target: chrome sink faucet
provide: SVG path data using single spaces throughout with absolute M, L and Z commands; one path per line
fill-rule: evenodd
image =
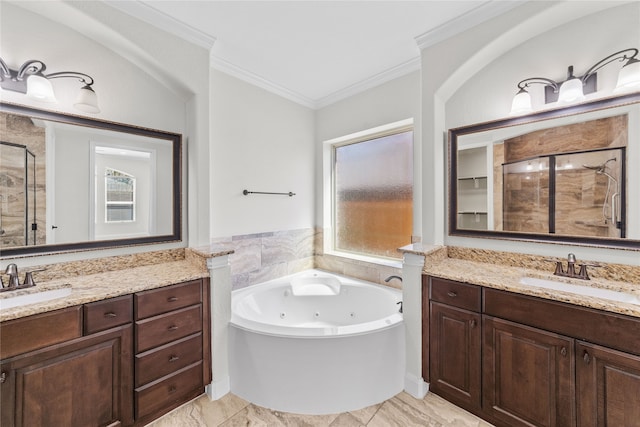
M 17 288 L 19 285 L 19 283 L 18 268 L 16 264 L 13 263 L 8 265 L 5 271 L 5 275 L 9 275 L 9 280 L 7 288 L 7 290 Z
M 587 266 L 596 267 L 601 267 L 596 264 L 578 264 L 579 269 L 576 273 L 576 265 L 577 263 L 575 254 L 569 253 L 567 257 L 567 270 L 565 271 L 563 267 L 562 261 L 552 260 L 548 260 L 556 263 L 554 275 L 564 277 L 575 278 L 585 280 L 590 280 L 587 270 Z
M 20 285 L 18 269 L 17 264 L 13 263 L 7 266 L 4 274 L 9 276 L 9 280 L 6 286 L 4 282 L 0 277 L 0 292 L 8 291 L 18 289 L 22 289 L 32 287 L 36 285 L 33 279 L 33 273 L 41 271 L 44 271 L 44 269 L 33 270 L 25 273 L 24 282 Z

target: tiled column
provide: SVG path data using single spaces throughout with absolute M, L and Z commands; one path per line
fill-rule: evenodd
M 227 394 L 230 390 L 229 368 L 228 361 L 228 327 L 231 316 L 231 275 L 228 255 L 206 259 L 211 282 L 210 302 L 211 306 L 211 329 L 212 383 L 206 387 L 207 394 L 211 400 L 216 400 Z
M 426 256 L 409 253 L 404 253 L 403 260 L 403 313 L 406 331 L 406 362 L 405 391 L 415 397 L 422 399 L 428 391 L 428 384 L 422 379 L 422 272 Z

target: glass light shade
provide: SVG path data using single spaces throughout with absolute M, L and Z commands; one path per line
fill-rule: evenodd
M 74 107 L 81 111 L 89 113 L 99 113 L 100 111 L 98 104 L 97 95 L 90 86 L 86 85 L 81 88 L 78 96 L 75 103 L 74 102 Z
M 631 59 L 619 72 L 617 84 L 614 90 L 614 92 L 624 91 L 635 88 L 640 88 L 640 61 Z
M 522 89 L 514 96 L 512 103 L 512 107 L 509 115 L 519 115 L 528 113 L 532 111 L 532 107 L 531 98 L 530 94 L 526 90 Z
M 559 91 L 558 102 L 565 103 L 575 102 L 584 100 L 583 85 L 582 81 L 579 79 L 574 77 L 564 82 L 561 86 Z
M 36 75 L 30 75 L 27 80 L 27 96 L 33 99 L 43 102 L 57 102 L 53 89 L 52 85 L 50 81 L 44 77 Z

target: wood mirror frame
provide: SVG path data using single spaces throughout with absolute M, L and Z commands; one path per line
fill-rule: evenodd
M 137 137 L 152 138 L 170 143 L 171 159 L 170 164 L 172 194 L 170 198 L 171 219 L 166 228 L 172 230 L 168 233 L 164 232 L 142 237 L 130 237 L 100 240 L 92 240 L 64 243 L 42 244 L 1 248 L 0 258 L 9 258 L 20 256 L 38 254 L 50 254 L 82 250 L 98 249 L 175 242 L 182 240 L 181 202 L 182 198 L 182 135 L 174 133 L 141 127 L 55 112 L 46 111 L 20 105 L 7 103 L 0 103 L 0 112 L 70 125 L 108 131 L 118 132 Z M 156 188 L 155 195 L 162 189 Z
M 589 237 L 560 234 L 550 234 L 492 230 L 481 230 L 460 228 L 458 224 L 458 163 L 457 158 L 459 138 L 466 135 L 503 128 L 515 126 L 603 110 L 634 104 L 640 102 L 640 93 L 630 93 L 630 94 L 600 99 L 572 106 L 541 111 L 526 115 L 486 122 L 450 129 L 448 133 L 448 191 L 448 208 L 449 236 L 455 236 L 481 238 L 487 238 L 539 242 L 546 242 L 615 248 L 640 249 L 640 240 L 635 240 L 624 238 Z M 629 143 L 640 144 L 640 140 Z

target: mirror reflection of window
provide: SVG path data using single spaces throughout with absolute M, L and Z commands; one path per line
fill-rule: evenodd
M 153 205 L 155 201 L 151 194 L 152 181 L 156 170 L 155 164 L 156 158 L 154 150 L 139 150 L 118 142 L 111 143 L 101 142 L 94 144 L 94 161 L 95 193 L 94 200 L 95 208 L 92 215 L 93 236 L 97 239 L 113 239 L 128 236 L 142 237 L 152 235 L 155 231 L 154 213 L 156 209 Z
M 105 204 L 106 208 L 105 217 L 105 222 L 135 221 L 135 194 L 136 180 L 134 176 L 125 173 L 111 168 L 107 168 L 105 176 Z

